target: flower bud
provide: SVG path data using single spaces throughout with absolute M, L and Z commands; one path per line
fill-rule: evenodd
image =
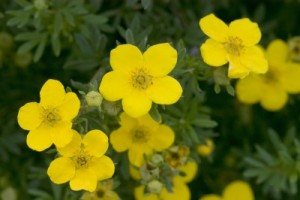
M 212 152 L 214 149 L 214 144 L 212 140 L 211 139 L 207 139 L 205 143 L 206 144 L 201 144 L 197 146 L 197 152 L 201 155 L 205 157 L 209 156 Z
M 12 36 L 8 33 L 4 32 L 0 32 L 0 48 L 4 50 L 8 50 L 12 48 L 14 40 Z
M 294 37 L 289 40 L 288 43 L 290 51 L 290 56 L 292 60 L 300 62 L 300 36 L 296 36 L 298 37 Z
M 93 107 L 99 107 L 101 104 L 103 99 L 102 95 L 98 92 L 94 91 L 90 91 L 90 93 L 89 91 L 85 97 L 85 101 L 86 100 L 88 106 Z
M 44 10 L 48 8 L 48 5 L 45 0 L 34 0 L 34 6 L 37 10 L 42 11 L 40 10 Z
M 156 180 L 154 180 L 150 181 L 147 185 L 147 188 L 150 193 L 160 194 L 163 187 L 163 185 L 160 181 Z
M 32 57 L 33 57 L 31 52 L 26 52 L 24 53 L 18 53 L 14 55 L 14 62 L 18 67 L 25 68 L 29 66 L 32 61 Z

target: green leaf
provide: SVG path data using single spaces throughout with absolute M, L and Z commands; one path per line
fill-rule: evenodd
M 135 44 L 134 36 L 133 35 L 133 31 L 132 33 L 131 29 L 127 29 L 125 32 L 125 38 L 127 43 L 131 44 Z
M 256 149 L 258 152 L 259 156 L 266 164 L 270 165 L 274 165 L 276 162 L 274 158 L 273 158 L 271 154 L 269 154 L 266 150 L 262 148 L 258 145 L 257 144 Z
M 231 96 L 235 96 L 235 90 L 231 85 L 227 85 L 226 88 L 227 93 L 231 95 Z
M 246 157 L 244 160 L 244 161 L 254 167 L 262 168 L 266 167 L 265 164 L 264 164 L 260 161 L 257 160 L 250 157 Z
M 60 11 L 57 11 L 55 15 L 54 28 L 54 37 L 58 37 L 62 29 L 63 24 L 63 20 L 62 15 Z
M 59 37 L 55 36 L 57 35 L 52 35 L 51 37 L 51 41 L 52 49 L 55 55 L 58 56 L 60 55 L 61 47 L 61 45 Z
M 163 122 L 162 121 L 162 118 L 157 108 L 157 105 L 153 105 L 149 113 L 153 119 L 159 123 Z
M 98 65 L 99 67 L 99 62 L 97 60 L 91 59 L 87 59 L 83 60 L 76 60 L 68 61 L 63 67 L 64 69 L 73 70 L 82 71 L 86 71 L 96 68 Z
M 152 0 L 141 0 L 142 5 L 145 10 L 147 10 L 151 9 L 152 5 Z
M 39 40 L 39 44 L 36 50 L 34 55 L 33 60 L 35 62 L 39 61 L 39 60 L 42 56 L 46 46 L 48 39 L 48 33 L 44 33 L 40 41 Z
M 23 44 L 18 48 L 17 53 L 19 53 L 19 54 L 28 52 L 36 46 L 38 45 L 39 41 L 37 40 L 31 40 Z
M 205 118 L 197 118 L 193 120 L 192 123 L 193 124 L 199 127 L 204 128 L 213 128 L 217 126 L 218 124 L 217 122 L 208 118 L 207 119 Z
M 88 15 L 83 18 L 86 23 L 93 24 L 102 25 L 100 24 L 104 24 L 109 20 L 105 17 L 100 15 L 95 15 L 89 14 L 91 15 Z

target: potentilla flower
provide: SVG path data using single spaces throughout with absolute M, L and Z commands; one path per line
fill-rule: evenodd
M 199 144 L 197 147 L 197 151 L 200 155 L 204 157 L 208 157 L 213 152 L 214 148 L 214 143 L 212 139 L 206 139 L 205 143 L 203 144 Z
M 187 200 L 191 199 L 191 194 L 189 188 L 186 184 L 193 180 L 197 172 L 198 168 L 197 163 L 193 161 L 189 161 L 184 165 L 183 165 L 178 168 L 182 175 L 180 175 L 174 176 L 172 181 L 173 183 L 172 192 L 170 192 L 165 188 L 167 187 L 163 187 L 160 193 L 161 194 L 150 193 L 144 194 L 145 190 L 145 186 L 143 185 L 136 187 L 134 191 L 134 195 L 136 200 L 157 200 L 161 199 L 168 200 Z M 135 178 L 139 178 L 137 171 L 136 173 L 137 170 L 132 168 L 130 172 L 133 173 L 133 177 Z
M 21 128 L 25 129 L 30 131 L 27 137 L 27 144 L 31 149 L 39 151 L 43 151 L 49 147 L 54 143 L 58 147 L 62 147 L 66 145 L 71 141 L 73 134 L 71 130 L 72 125 L 72 121 L 77 115 L 79 111 L 80 107 L 80 102 L 76 94 L 72 92 L 66 93 L 63 85 L 59 81 L 55 80 L 49 79 L 43 86 L 40 92 L 40 103 L 35 102 L 31 102 L 26 104 L 20 108 L 18 115 L 18 122 Z
M 121 127 L 111 133 L 110 137 L 111 143 L 114 149 L 118 152 L 122 152 L 128 150 L 129 161 L 134 165 L 140 167 L 144 160 L 144 154 L 148 155 L 154 151 L 161 151 L 171 146 L 174 140 L 174 133 L 172 129 L 166 125 L 160 124 L 152 119 L 150 115 L 148 114 L 138 118 L 133 118 L 125 113 L 120 114 L 120 123 Z
M 99 88 L 100 92 L 107 101 L 117 101 L 122 99 L 123 110 L 129 115 L 133 117 L 139 117 L 148 113 L 153 103 L 168 105 L 178 101 L 182 93 L 182 89 L 181 86 L 177 80 L 168 75 L 176 65 L 177 59 L 177 51 L 167 43 L 162 43 L 150 47 L 142 54 L 140 50 L 135 46 L 128 44 L 120 45 L 111 51 L 110 58 L 110 64 L 113 70 L 110 72 L 104 75 Z
M 287 102 L 289 93 L 294 94 L 300 92 L 300 64 L 289 60 L 289 48 L 287 44 L 283 41 L 278 39 L 271 42 L 268 47 L 266 51 L 266 56 L 268 60 L 269 64 L 269 69 L 267 73 L 263 75 L 252 74 L 245 78 L 246 79 L 239 80 L 236 86 L 236 91 L 238 99 L 242 102 L 248 104 L 254 104 L 260 102 L 263 108 L 270 111 L 275 111 L 279 110 L 284 107 Z
M 261 49 L 256 44 L 261 40 L 261 33 L 257 24 L 252 22 L 247 18 L 235 20 L 228 25 L 227 25 L 213 14 L 209 14 L 201 19 L 199 23 L 200 27 L 205 34 L 210 37 L 205 43 L 201 45 L 200 49 L 204 62 L 212 66 L 217 67 L 221 66 L 229 62 L 228 77 L 231 78 L 242 78 L 246 76 L 251 72 L 258 73 L 266 73 L 268 66 L 267 62 Z
M 200 198 L 200 200 L 254 200 L 254 195 L 250 186 L 247 182 L 241 181 L 234 181 L 227 185 L 223 192 L 223 195 L 221 196 L 213 194 L 206 195 Z
M 108 180 L 107 180 L 99 182 L 97 187 L 95 191 L 93 192 L 85 192 L 81 198 L 81 200 L 120 200 L 120 198 L 118 194 L 113 190 L 113 183 L 112 179 Z
M 60 156 L 50 163 L 47 173 L 50 177 L 51 181 L 57 184 L 61 184 L 70 181 L 70 185 L 71 189 L 75 191 L 82 190 L 86 190 L 91 192 L 95 191 L 97 186 L 97 182 L 106 179 L 111 178 L 113 174 L 115 169 L 114 164 L 110 158 L 104 155 L 107 150 L 108 146 L 108 138 L 101 130 L 95 130 L 89 131 L 82 139 L 79 133 L 74 130 L 72 141 L 66 146 L 62 148 L 56 148 Z

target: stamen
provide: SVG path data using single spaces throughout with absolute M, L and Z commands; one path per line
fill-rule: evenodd
M 152 84 L 152 76 L 149 75 L 145 69 L 141 68 L 138 69 L 132 72 L 131 81 L 133 87 L 138 89 L 142 89 L 144 90 L 148 88 L 148 86 Z
M 43 119 L 44 119 L 43 121 L 47 124 L 51 126 L 54 126 L 57 122 L 61 120 L 61 118 L 58 113 L 57 109 L 46 108 L 48 109 L 44 109 L 43 114 Z
M 132 132 L 132 141 L 137 143 L 146 142 L 148 141 L 150 136 L 148 131 L 144 129 L 146 128 L 144 127 L 139 127 L 138 129 L 134 129 Z
M 74 156 L 73 159 L 75 166 L 76 169 L 80 169 L 87 168 L 90 160 L 91 160 L 91 156 L 90 156 L 83 152 L 81 152 L 78 156 Z
M 235 55 L 235 56 L 239 56 L 241 53 L 243 49 L 244 48 L 242 39 L 241 39 L 238 37 L 234 37 L 230 36 L 228 39 L 228 41 L 224 43 L 224 46 L 228 54 Z

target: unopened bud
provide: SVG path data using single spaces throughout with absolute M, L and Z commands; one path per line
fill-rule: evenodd
M 212 140 L 211 139 L 207 139 L 205 144 L 202 144 L 198 145 L 197 150 L 198 153 L 203 156 L 206 157 L 210 155 L 214 149 L 214 144 Z
M 121 110 L 122 109 L 121 106 L 120 102 L 115 102 L 103 101 L 103 106 L 108 115 L 113 116 L 119 115 L 118 114 Z
M 14 63 L 19 67 L 24 68 L 28 67 L 28 66 L 32 61 L 32 57 L 33 57 L 31 52 L 28 52 L 24 53 L 18 53 L 14 55 Z
M 103 98 L 99 92 L 94 91 L 90 91 L 85 97 L 85 99 L 87 103 L 88 106 L 93 107 L 99 107 L 101 105 Z
M 0 32 L 0 48 L 4 50 L 8 50 L 12 48 L 14 40 L 12 36 L 8 33 L 4 32 Z
M 157 165 L 163 162 L 164 162 L 164 161 L 163 157 L 159 154 L 154 154 L 151 159 L 151 163 L 155 165 Z
M 48 5 L 45 0 L 34 0 L 34 5 L 36 9 L 40 11 L 40 10 L 44 10 L 48 8 Z
M 290 51 L 290 56 L 292 60 L 300 62 L 300 36 L 296 36 L 298 37 L 294 37 L 289 40 L 288 43 Z
M 163 185 L 160 181 L 156 180 L 154 180 L 150 181 L 147 185 L 147 188 L 150 193 L 160 194 L 163 187 Z

